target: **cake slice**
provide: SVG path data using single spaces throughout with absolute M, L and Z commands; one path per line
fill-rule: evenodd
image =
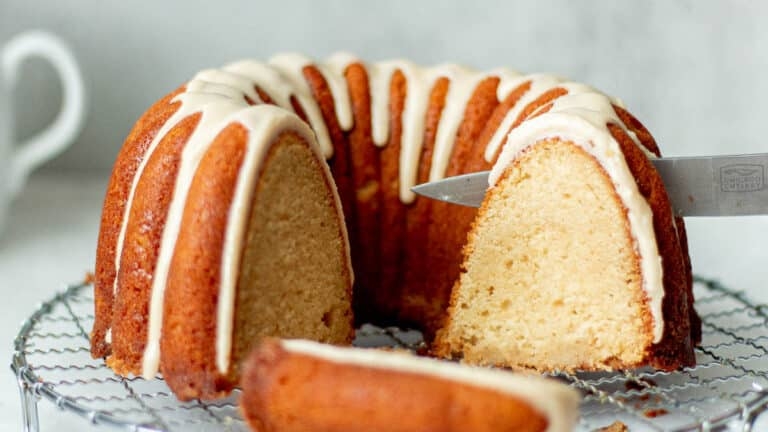
M 262 105 L 239 112 L 213 140 L 201 159 L 188 186 L 188 194 L 179 224 L 186 228 L 179 233 L 172 256 L 164 295 L 155 293 L 163 310 L 162 325 L 150 330 L 150 342 L 159 335 L 160 368 L 166 381 L 180 400 L 221 397 L 229 392 L 239 379 L 241 362 L 257 341 L 264 336 L 303 337 L 331 343 L 349 344 L 353 335 L 351 301 L 352 276 L 343 216 L 328 167 L 319 151 L 309 128 L 295 116 L 272 107 Z M 144 356 L 145 369 L 158 356 L 150 349 Z
M 489 180 L 491 185 L 469 235 L 462 272 L 452 294 L 450 310 L 433 349 L 439 356 L 462 359 L 467 363 L 547 370 L 609 370 L 649 365 L 667 370 L 694 364 L 693 344 L 696 332 L 690 326 L 688 271 L 670 204 L 660 178 L 650 162 L 651 153 L 626 129 L 608 98 L 594 93 L 560 98 L 545 112 L 512 131 Z M 591 98 L 589 105 L 579 99 Z
M 244 367 L 240 407 L 251 428 L 260 432 L 325 431 L 450 432 L 457 431 L 572 431 L 578 417 L 578 393 L 564 384 L 540 377 L 466 366 L 454 363 L 414 356 L 409 353 L 356 348 L 341 348 L 303 340 L 288 340 L 266 339 L 250 355 Z
M 349 344 L 353 336 L 351 301 L 352 273 L 346 227 L 331 173 L 311 129 L 293 113 L 268 105 L 244 107 L 223 95 L 189 91 L 159 102 L 178 109 L 165 120 L 164 132 L 141 139 L 147 144 L 141 157 L 121 158 L 115 168 L 130 178 L 129 193 L 107 195 L 104 215 L 102 226 L 124 226 L 122 235 L 110 238 L 112 253 L 99 257 L 99 263 L 120 263 L 112 270 L 115 280 L 97 286 L 97 313 L 106 305 L 108 316 L 94 325 L 94 353 L 105 355 L 107 364 L 117 373 L 152 378 L 159 371 L 180 400 L 221 397 L 229 393 L 238 381 L 240 362 L 263 335 L 310 338 L 330 343 Z M 136 159 L 142 163 L 127 168 Z

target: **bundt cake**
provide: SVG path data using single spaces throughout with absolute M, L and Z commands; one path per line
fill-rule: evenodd
M 153 376 L 159 369 L 179 398 L 216 397 L 229 391 L 238 380 L 240 361 L 261 336 L 304 338 L 339 344 L 350 342 L 352 321 L 418 327 L 430 341 L 444 325 L 434 353 L 478 363 L 536 365 L 491 353 L 482 338 L 512 334 L 482 315 L 507 316 L 475 304 L 462 315 L 467 292 L 481 291 L 480 302 L 495 301 L 485 294 L 503 286 L 486 286 L 490 273 L 473 282 L 485 263 L 523 262 L 509 247 L 486 248 L 478 238 L 506 234 L 485 221 L 496 211 L 501 219 L 523 208 L 506 196 L 525 199 L 529 192 L 512 192 L 519 176 L 513 169 L 527 153 L 532 165 L 548 163 L 552 175 L 568 169 L 574 183 L 598 195 L 589 201 L 600 208 L 608 227 L 572 224 L 571 240 L 592 249 L 604 247 L 587 241 L 617 242 L 592 256 L 566 253 L 590 261 L 620 249 L 624 257 L 589 266 L 616 273 L 598 286 L 582 287 L 583 300 L 558 311 L 586 308 L 580 318 L 613 313 L 618 323 L 623 316 L 601 308 L 604 296 L 628 295 L 614 301 L 629 303 L 634 314 L 618 333 L 643 342 L 642 355 L 627 356 L 603 347 L 589 355 L 598 360 L 578 362 L 573 367 L 625 367 L 650 364 L 669 369 L 692 363 L 696 329 L 683 223 L 670 212 L 665 192 L 647 158 L 659 153 L 649 133 L 619 103 L 586 86 L 547 75 L 522 75 L 502 68 L 481 73 L 453 65 L 423 68 L 402 60 L 367 64 L 345 53 L 319 63 L 298 55 L 281 55 L 267 62 L 241 61 L 217 70 L 207 70 L 153 105 L 135 125 L 118 156 L 106 195 L 97 250 L 92 355 L 104 358 L 117 373 Z M 414 184 L 494 167 L 500 181 L 491 188 L 465 257 L 461 253 L 478 210 L 415 197 L 410 189 Z M 561 111 L 592 125 L 597 134 L 557 135 L 571 130 L 558 128 Z M 548 291 L 576 292 L 588 280 L 570 279 L 564 266 Z M 545 230 L 540 215 L 530 215 L 542 245 L 560 233 Z M 561 175 L 530 195 L 551 193 L 552 206 L 563 199 L 564 193 L 551 189 Z M 537 271 L 536 264 L 488 269 L 503 278 L 512 271 Z M 536 305 L 543 292 L 526 290 L 517 301 Z M 504 338 L 496 347 L 501 351 L 517 351 L 516 338 Z M 610 140 L 604 155 L 589 151 L 589 142 Z M 619 278 L 625 287 L 608 292 L 596 292 Z M 446 315 L 452 289 L 462 273 L 450 315 Z M 580 208 L 582 220 L 594 210 L 586 202 Z M 578 164 L 593 183 L 586 182 L 570 163 Z M 499 237 L 488 242 L 508 245 L 514 238 Z M 514 331 L 524 332 L 540 323 L 530 322 Z M 510 130 L 516 138 L 503 146 Z M 523 146 L 550 151 L 522 151 Z M 546 281 L 534 273 L 530 281 Z M 472 250 L 489 251 L 481 258 Z M 603 267 L 621 262 L 622 268 Z
M 365 349 L 336 347 L 303 340 L 266 340 L 255 349 L 246 362 L 241 383 L 242 393 L 240 401 L 241 410 L 253 430 L 264 432 L 327 431 L 449 432 L 454 431 L 494 432 L 509 431 L 572 431 L 578 417 L 579 394 L 564 384 L 537 376 L 510 373 L 505 371 L 471 367 L 395 352 Z

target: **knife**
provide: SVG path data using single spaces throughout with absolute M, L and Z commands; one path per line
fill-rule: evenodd
M 768 189 L 765 182 L 765 175 L 768 164 L 768 153 L 754 154 L 684 157 L 668 157 L 651 160 L 663 181 L 675 213 L 681 216 L 727 216 L 768 214 Z M 447 202 L 474 207 L 479 207 L 488 188 L 488 170 L 443 179 L 414 186 L 411 190 L 420 195 Z

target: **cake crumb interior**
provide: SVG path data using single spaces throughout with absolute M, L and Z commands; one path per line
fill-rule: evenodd
M 530 146 L 508 169 L 494 189 L 491 203 L 479 217 L 470 238 L 466 264 L 454 302 L 453 318 L 443 337 L 454 352 L 464 351 L 465 360 L 487 364 L 509 364 L 542 370 L 561 369 L 596 369 L 636 363 L 642 360 L 651 341 L 651 324 L 644 298 L 638 257 L 623 206 L 609 177 L 597 160 L 576 144 L 549 138 Z
M 306 143 L 295 134 L 285 133 L 280 136 L 267 156 L 254 193 L 237 286 L 233 347 L 233 365 L 239 366 L 253 346 L 264 336 L 274 336 L 286 338 L 302 338 L 331 343 L 344 343 L 350 340 L 351 317 L 350 276 L 347 272 L 342 220 L 337 216 L 333 197 L 329 192 L 320 162 Z

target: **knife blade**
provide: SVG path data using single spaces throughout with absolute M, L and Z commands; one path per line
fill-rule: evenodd
M 768 188 L 766 188 L 765 175 L 768 164 L 768 153 L 752 154 L 682 157 L 668 157 L 651 160 L 662 179 L 676 214 L 682 216 L 731 216 L 768 214 Z M 417 194 L 443 201 L 468 206 L 479 207 L 488 188 L 488 170 L 448 178 L 415 186 L 411 189 Z

